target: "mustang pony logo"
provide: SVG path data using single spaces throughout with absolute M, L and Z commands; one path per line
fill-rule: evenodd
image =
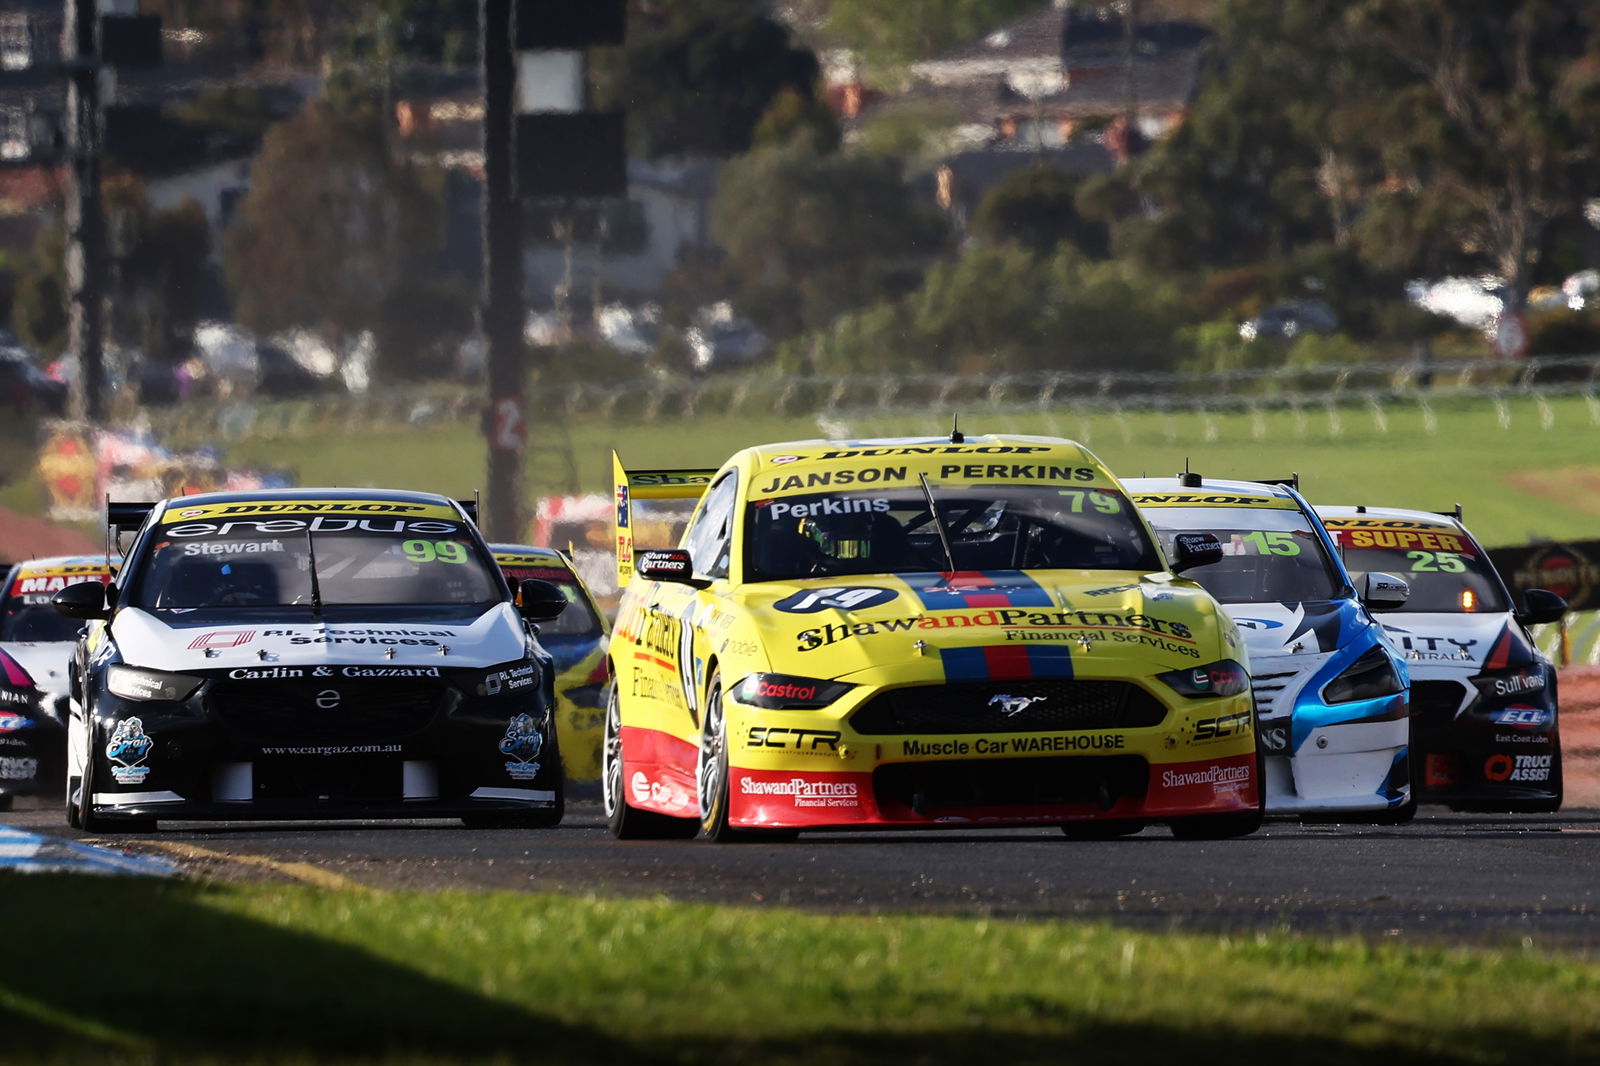
M 1000 705 L 1001 712 L 1007 717 L 1014 717 L 1033 704 L 1044 700 L 1048 697 L 1042 696 L 1022 697 L 1001 694 L 993 696 L 988 702 L 988 706 Z

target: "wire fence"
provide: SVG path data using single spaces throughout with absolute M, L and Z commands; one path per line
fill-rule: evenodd
M 1542 428 L 1554 427 L 1554 398 L 1579 397 L 1588 421 L 1600 426 L 1600 355 L 1520 360 L 1421 361 L 1301 368 L 1246 369 L 1208 375 L 1066 371 L 980 376 L 929 374 L 814 377 L 762 373 L 662 379 L 645 373 L 628 381 L 535 385 L 530 398 L 533 409 L 638 424 L 726 415 L 738 417 L 814 417 L 823 435 L 865 435 L 861 428 L 903 418 L 924 426 L 956 414 L 987 418 L 1044 416 L 1051 431 L 1071 436 L 1073 419 L 1155 413 L 1162 416 L 1199 415 L 1204 438 L 1214 437 L 1224 419 L 1235 425 L 1241 417 L 1256 440 L 1285 432 L 1267 418 L 1288 416 L 1293 434 L 1389 433 L 1391 421 L 1403 413 L 1417 416 L 1426 432 L 1438 433 L 1440 412 L 1460 400 L 1489 400 L 1503 429 L 1513 428 L 1513 403 L 1531 401 Z M 158 436 L 222 440 L 307 436 L 331 430 L 476 421 L 485 403 L 481 385 L 445 383 L 297 400 L 234 399 L 189 401 L 180 408 L 153 409 L 148 416 Z

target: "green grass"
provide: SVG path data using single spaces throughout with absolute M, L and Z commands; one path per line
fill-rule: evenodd
M 1225 413 L 1118 413 L 1065 401 L 1048 411 L 1022 414 L 961 410 L 961 426 L 968 433 L 1008 431 L 1072 437 L 1088 445 L 1120 475 L 1165 474 L 1190 466 L 1212 476 L 1266 477 L 1298 472 L 1312 501 L 1445 509 L 1462 502 L 1470 528 L 1490 546 L 1526 543 L 1533 537 L 1589 539 L 1600 522 L 1600 406 L 1578 396 L 1547 399 L 1523 394 L 1497 404 L 1489 399 L 1434 398 L 1426 408 L 1410 401 L 1375 410 L 1361 402 L 1339 408 Z M 820 425 L 816 417 L 763 412 L 748 405 L 738 410 L 710 409 L 692 418 L 579 417 L 534 408 L 526 468 L 527 499 L 570 492 L 610 492 L 609 450 L 636 466 L 713 466 L 747 444 L 824 436 L 928 435 L 948 432 L 950 415 L 877 414 L 863 410 Z M 288 468 L 302 484 L 407 487 L 467 497 L 486 483 L 485 449 L 475 421 L 465 412 L 452 421 L 409 427 L 396 417 L 345 421 L 301 403 L 259 419 L 255 436 L 219 440 L 235 465 Z M 43 498 L 35 478 L 8 485 L 3 500 L 23 510 Z M 180 419 L 182 446 L 208 439 Z
M 1084 1063 L 1153 1066 L 1205 1063 L 1593 1063 L 1600 1055 L 1600 971 L 1588 962 L 1525 949 L 1443 949 L 1262 934 L 1236 938 L 1122 931 L 1104 925 L 929 917 L 829 916 L 783 911 L 521 895 L 401 894 L 13 874 L 2 879 L 10 912 L 7 979 L 0 983 L 0 1060 L 22 1062 L 170 1063 L 379 1061 L 441 1063 Z

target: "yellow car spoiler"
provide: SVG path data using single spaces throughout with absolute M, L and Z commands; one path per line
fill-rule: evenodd
M 634 500 L 667 499 L 698 499 L 709 486 L 716 469 L 647 469 L 629 470 L 624 467 L 619 455 L 613 449 L 612 456 L 615 506 L 613 512 L 614 540 L 617 563 L 617 579 L 619 589 L 626 587 L 633 573 L 632 504 Z

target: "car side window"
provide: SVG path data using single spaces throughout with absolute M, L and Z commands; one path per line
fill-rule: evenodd
M 713 577 L 726 577 L 729 569 L 734 508 L 737 491 L 737 475 L 730 471 L 709 489 L 700 510 L 684 533 L 683 547 L 690 552 L 695 574 Z

